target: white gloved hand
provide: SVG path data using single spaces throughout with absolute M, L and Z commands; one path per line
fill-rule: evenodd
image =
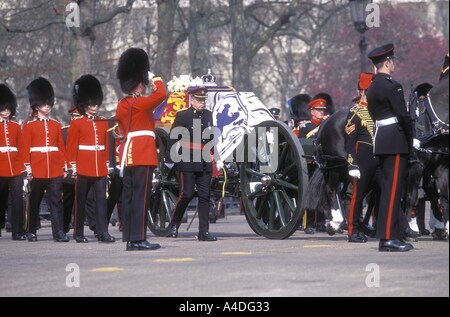
M 25 164 L 25 166 L 27 177 L 32 177 L 32 172 L 31 165 L 29 164 Z
M 414 138 L 413 141 L 413 147 L 416 149 L 420 149 L 421 145 L 421 143 L 418 139 Z
M 71 162 L 72 170 L 72 176 L 77 176 L 77 166 L 75 162 Z
M 361 175 L 359 170 L 358 169 L 354 169 L 349 171 L 349 175 L 353 178 L 360 179 Z
M 216 167 L 218 171 L 221 171 L 224 167 L 224 163 L 221 161 L 217 161 L 216 163 Z
M 155 74 L 149 71 L 148 73 L 149 79 L 150 80 L 152 80 L 155 76 Z

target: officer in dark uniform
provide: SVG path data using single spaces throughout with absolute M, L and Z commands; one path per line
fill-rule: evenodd
M 198 197 L 199 230 L 198 241 L 217 241 L 216 237 L 209 233 L 209 224 L 210 192 L 212 173 L 212 161 L 210 155 L 210 149 L 207 145 L 215 138 L 209 130 L 213 125 L 213 121 L 212 112 L 205 108 L 207 96 L 207 90 L 205 86 L 198 86 L 196 87 L 191 87 L 188 91 L 191 101 L 191 107 L 178 112 L 171 130 L 171 138 L 169 142 L 166 162 L 172 162 L 177 164 L 177 168 L 180 173 L 180 188 L 181 194 L 175 206 L 171 219 L 169 236 L 175 238 L 178 236 L 178 230 L 184 213 L 189 203 L 194 197 L 196 188 Z M 178 138 L 181 133 L 181 140 Z
M 413 132 L 412 121 L 405 103 L 403 87 L 390 76 L 395 70 L 394 44 L 388 44 L 372 50 L 368 56 L 375 65 L 377 72 L 367 93 L 369 113 L 375 122 L 376 130 L 374 141 L 374 153 L 380 161 L 382 181 L 380 185 L 381 191 L 379 205 L 379 214 L 377 220 L 377 236 L 380 240 L 379 251 L 410 251 L 413 246 L 400 240 L 402 232 L 398 219 L 401 212 L 400 202 L 401 198 L 403 181 L 406 174 L 409 156 L 412 146 L 417 147 L 421 145 L 419 141 L 412 138 Z
M 361 73 L 358 84 L 358 88 L 360 95 L 356 105 L 350 109 L 345 127 L 346 137 L 345 144 L 347 155 L 347 159 L 349 166 L 349 175 L 354 179 L 353 184 L 353 192 L 348 219 L 348 241 L 354 243 L 364 243 L 368 240 L 363 232 L 366 231 L 366 227 L 361 223 L 361 219 L 363 206 L 363 201 L 365 197 L 375 186 L 379 181 L 379 159 L 373 155 L 373 142 L 375 130 L 374 123 L 368 111 L 368 105 L 366 95 L 366 91 L 370 86 L 374 75 L 370 73 Z

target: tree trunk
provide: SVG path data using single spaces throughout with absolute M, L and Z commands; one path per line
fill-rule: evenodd
M 159 76 L 162 76 L 164 80 L 169 81 L 172 76 L 172 67 L 175 54 L 175 47 L 173 38 L 175 15 L 176 17 L 177 0 L 157 0 L 158 22 L 157 39 L 158 37 L 157 54 L 153 69 L 154 73 Z
M 92 63 L 91 50 L 95 37 L 90 27 L 92 24 L 92 16 L 93 0 L 86 0 L 79 3 L 80 11 L 80 27 L 72 27 L 72 36 L 69 48 L 71 59 L 71 71 L 72 83 L 76 81 L 82 75 L 91 73 L 92 69 Z
M 248 45 L 249 41 L 246 34 L 245 29 L 246 22 L 245 20 L 243 0 L 229 0 L 229 5 L 231 20 L 233 54 L 232 58 L 233 72 L 233 76 L 232 85 L 239 91 L 252 91 L 252 86 L 250 76 L 250 60 L 248 54 Z
M 202 0 L 190 0 L 190 21 L 189 44 L 189 49 L 192 77 L 201 76 L 207 73 L 207 69 L 211 67 L 209 48 L 210 48 L 209 41 L 208 24 L 211 7 L 211 2 Z

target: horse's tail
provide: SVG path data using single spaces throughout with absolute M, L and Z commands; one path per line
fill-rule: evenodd
M 324 170 L 320 169 L 316 169 L 308 183 L 306 198 L 304 204 L 304 208 L 308 210 L 329 210 L 329 205 L 327 191 L 327 182 L 324 174 Z

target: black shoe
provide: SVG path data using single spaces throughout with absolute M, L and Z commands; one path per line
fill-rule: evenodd
M 376 235 L 376 231 L 371 225 L 360 222 L 359 224 L 359 228 L 363 234 L 364 233 L 367 236 L 374 238 Z
M 26 235 L 29 242 L 34 242 L 38 241 L 37 238 L 36 234 L 32 233 L 27 233 Z
M 405 236 L 408 237 L 412 238 L 416 238 L 420 237 L 420 233 L 415 231 L 408 227 L 405 231 Z
M 54 241 L 59 242 L 69 242 L 70 240 L 70 238 L 62 231 L 58 231 L 54 236 Z
M 305 234 L 315 234 L 316 232 L 317 231 L 313 228 L 309 227 L 304 230 Z
M 90 241 L 83 235 L 77 235 L 79 236 L 75 236 L 74 238 L 77 243 L 87 243 Z
M 27 235 L 26 237 L 25 233 L 19 232 L 21 233 L 13 233 L 12 236 L 12 240 L 19 241 L 23 241 L 27 240 Z
M 205 232 L 203 233 L 199 233 L 198 236 L 198 240 L 201 241 L 206 241 L 208 242 L 217 241 L 217 238 L 209 233 L 210 232 Z
M 108 243 L 114 243 L 116 241 L 115 237 L 113 237 L 107 232 L 106 232 L 102 234 L 99 234 L 97 238 L 99 242 Z
M 368 240 L 366 236 L 361 232 L 355 232 L 350 236 L 348 238 L 348 242 L 353 243 L 366 243 Z
M 420 229 L 419 232 L 422 236 L 428 236 L 432 233 L 427 229 Z
M 156 250 L 160 248 L 160 245 L 158 244 L 152 244 L 147 241 L 143 240 L 145 241 L 131 241 L 127 242 L 127 245 L 126 250 L 129 251 L 147 251 Z
M 411 244 L 399 241 L 400 240 L 380 240 L 379 245 L 379 251 L 386 252 L 404 252 L 412 250 L 414 248 Z
M 178 236 L 178 232 L 179 224 L 173 223 L 171 223 L 169 227 L 169 231 L 167 237 L 177 238 Z

